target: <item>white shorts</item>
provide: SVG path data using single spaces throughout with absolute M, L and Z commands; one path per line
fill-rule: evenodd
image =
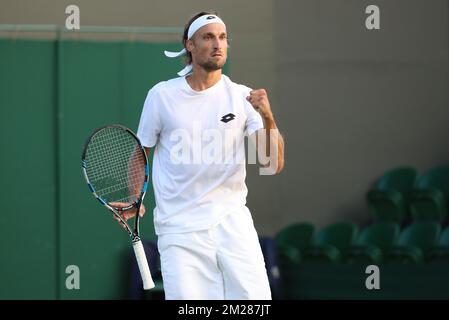
M 191 300 L 220 300 L 224 299 L 239 300 L 271 300 L 271 292 L 262 252 L 250 212 L 246 210 L 227 215 L 219 224 L 207 230 L 177 234 L 163 234 L 158 237 L 158 247 L 161 259 L 161 265 L 165 295 L 166 300 L 180 300 L 184 299 Z

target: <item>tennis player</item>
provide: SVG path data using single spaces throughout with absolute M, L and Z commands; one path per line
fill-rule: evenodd
M 278 174 L 283 168 L 283 139 L 277 129 L 266 91 L 262 89 L 254 90 L 233 81 L 221 72 L 227 58 L 228 39 L 226 25 L 216 13 L 202 12 L 192 17 L 185 27 L 183 38 L 184 49 L 179 52 L 165 52 L 166 56 L 172 58 L 186 56 L 187 66 L 178 73 L 179 77 L 159 83 L 149 90 L 142 112 L 137 134 L 149 156 L 152 147 L 154 152 L 152 177 L 156 203 L 154 211 L 154 221 L 161 261 L 161 266 L 166 299 L 261 299 L 272 299 L 263 256 L 250 211 L 246 206 L 247 188 L 245 182 L 246 171 L 245 167 L 244 136 L 248 136 L 258 148 L 260 161 L 261 149 L 268 152 L 272 174 Z M 142 215 L 145 209 L 141 208 Z

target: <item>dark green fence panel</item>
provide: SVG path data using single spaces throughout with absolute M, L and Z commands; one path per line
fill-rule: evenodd
M 0 299 L 56 299 L 56 287 L 57 245 L 56 238 L 56 202 L 57 192 L 55 183 L 56 179 L 55 162 L 55 63 L 55 42 L 45 41 L 0 40 L 0 136 L 1 142 L 0 183 L 2 210 L 0 217 Z
M 121 88 L 121 59 L 120 44 L 114 43 L 74 42 L 64 41 L 59 44 L 59 107 L 60 125 L 59 129 L 60 175 L 60 253 L 61 262 L 60 275 L 60 290 L 62 299 L 121 298 L 120 293 L 125 291 L 125 266 L 124 255 L 128 246 L 126 235 L 115 225 L 109 213 L 97 203 L 90 194 L 82 177 L 80 167 L 80 158 L 82 147 L 86 138 L 93 129 L 103 124 L 120 122 Z M 65 282 L 66 277 L 65 268 L 69 265 L 77 265 L 80 270 L 80 290 L 67 290 Z

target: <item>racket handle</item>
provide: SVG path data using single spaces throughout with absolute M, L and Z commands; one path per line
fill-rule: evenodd
M 148 290 L 153 288 L 155 287 L 150 271 L 149 267 L 144 250 L 141 240 L 140 240 L 133 242 L 133 246 L 136 258 L 141 275 L 143 283 L 144 290 Z

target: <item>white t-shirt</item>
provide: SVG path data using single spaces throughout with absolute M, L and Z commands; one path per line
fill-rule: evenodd
M 263 122 L 260 115 L 245 98 L 249 95 L 250 88 L 232 82 L 226 75 L 222 75 L 220 81 L 213 86 L 203 91 L 196 91 L 191 88 L 185 77 L 181 77 L 158 83 L 148 93 L 143 109 L 137 134 L 144 147 L 155 147 L 154 151 L 152 179 L 156 203 L 154 211 L 154 221 L 156 234 L 189 232 L 207 229 L 220 222 L 223 217 L 230 213 L 247 210 L 246 205 L 247 188 L 245 182 L 246 174 L 244 136 L 248 136 L 257 130 L 263 128 Z

